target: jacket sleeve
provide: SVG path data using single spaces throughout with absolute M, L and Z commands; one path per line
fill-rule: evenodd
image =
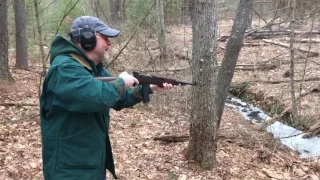
M 124 97 L 126 92 L 124 83 L 123 79 L 119 78 L 113 81 L 109 82 L 104 82 L 97 80 L 85 69 L 82 66 L 68 63 L 64 63 L 54 67 L 49 72 L 48 76 L 48 90 L 46 91 L 51 91 L 57 98 L 58 105 L 67 110 L 73 112 L 95 112 L 104 113 L 109 108 L 113 107 L 118 101 Z
M 125 96 L 116 103 L 113 107 L 113 109 L 118 110 L 122 110 L 120 109 L 131 107 L 138 103 L 140 103 L 142 100 L 141 92 L 142 92 L 140 84 L 139 86 L 132 88 L 128 89 L 126 92 Z
M 122 110 L 120 109 L 131 107 L 138 103 L 142 102 L 142 86 L 140 85 L 129 89 L 128 89 L 124 95 L 112 108 L 116 110 Z M 104 71 L 105 75 L 107 76 L 111 76 L 111 74 L 105 70 Z M 152 94 L 152 92 L 149 93 Z

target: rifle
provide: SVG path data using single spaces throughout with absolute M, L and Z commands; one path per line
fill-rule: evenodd
M 196 83 L 192 83 L 184 82 L 173 79 L 161 77 L 159 77 L 151 75 L 144 75 L 140 74 L 137 72 L 133 72 L 133 77 L 134 77 L 140 82 L 138 83 L 142 85 L 142 89 L 143 95 L 142 94 L 143 102 L 146 103 L 150 101 L 149 95 L 150 85 L 151 83 L 160 87 L 163 87 L 163 83 L 166 83 L 174 85 L 182 85 L 180 86 L 189 85 L 196 85 Z M 109 82 L 114 80 L 118 78 L 119 77 L 95 77 L 96 80 L 99 80 L 103 82 Z

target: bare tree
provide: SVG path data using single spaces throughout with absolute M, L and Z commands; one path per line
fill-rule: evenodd
M 214 106 L 214 97 L 216 80 L 215 65 L 217 60 L 216 53 L 216 42 L 217 18 L 217 0 L 190 0 L 189 5 L 191 13 L 193 41 L 192 57 L 191 64 L 193 76 L 193 80 L 197 82 L 197 86 L 192 88 L 192 111 L 190 119 L 190 140 L 187 151 L 187 158 L 196 162 L 204 169 L 211 169 L 215 163 L 216 151 L 216 140 L 217 118 Z
M 220 123 L 227 93 L 231 82 L 238 57 L 243 41 L 245 32 L 248 26 L 248 21 L 250 12 L 252 5 L 252 0 L 240 0 L 229 40 L 226 47 L 226 51 L 218 75 L 215 72 L 217 41 L 216 42 L 217 16 L 217 1 L 212 0 L 204 1 L 199 0 L 195 1 L 190 1 L 190 5 L 193 33 L 193 42 L 192 59 L 191 63 L 194 81 L 197 82 L 197 86 L 192 89 L 192 110 L 190 122 L 190 140 L 187 153 L 187 158 L 196 162 L 204 169 L 208 169 L 212 168 L 215 162 L 217 147 L 217 133 Z
M 244 37 L 245 32 L 248 26 L 248 21 L 252 5 L 252 0 L 240 0 L 240 1 L 235 17 L 231 33 L 226 46 L 226 50 L 221 65 L 218 75 L 217 82 L 216 96 L 216 111 L 218 118 L 218 128 L 219 128 L 224 108 L 225 101 L 233 76 L 239 54 L 243 43 Z
M 45 52 L 43 47 L 44 43 L 43 38 L 42 29 L 41 27 L 39 13 L 40 15 L 39 6 L 39 2 L 38 0 L 34 0 L 35 14 L 36 20 L 36 24 L 38 32 L 39 37 L 38 38 L 39 47 L 41 58 L 42 66 L 43 70 L 43 74 L 46 70 L 46 65 Z
M 165 32 L 165 26 L 164 19 L 165 21 L 164 10 L 164 0 L 156 0 L 156 10 L 158 18 L 158 42 L 160 50 L 160 56 L 161 58 L 165 58 L 166 56 L 166 49 Z
M 14 80 L 9 70 L 8 59 L 8 14 L 8 0 L 3 0 L 1 1 L 0 2 L 0 47 L 0 81 L 9 82 L 14 82 Z
M 29 68 L 28 63 L 28 50 L 26 28 L 26 13 L 25 0 L 14 0 L 14 13 L 15 17 L 16 43 L 16 62 L 15 66 L 18 68 L 24 69 L 28 69 Z
M 290 65 L 290 83 L 291 89 L 290 94 L 291 92 L 292 109 L 291 112 L 293 121 L 296 120 L 298 111 L 297 110 L 297 104 L 295 96 L 295 91 L 294 84 L 295 86 L 294 79 L 294 52 L 295 54 L 294 45 L 294 36 L 295 14 L 296 0 L 290 0 L 290 11 L 291 19 L 290 26 L 291 30 L 290 39 L 290 52 L 291 56 Z

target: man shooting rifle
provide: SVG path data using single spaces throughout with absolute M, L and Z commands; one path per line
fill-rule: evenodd
M 117 177 L 115 171 L 111 145 L 109 137 L 109 114 L 110 108 L 117 110 L 133 106 L 143 100 L 143 96 L 149 95 L 156 91 L 165 91 L 171 88 L 173 84 L 163 81 L 154 85 L 139 85 L 139 78 L 130 75 L 126 72 L 122 72 L 119 76 L 109 81 L 102 81 L 97 79 L 112 76 L 103 66 L 102 63 L 111 44 L 109 38 L 113 38 L 118 36 L 120 32 L 116 29 L 112 29 L 96 17 L 88 16 L 82 16 L 74 20 L 72 24 L 70 35 L 70 39 L 57 35 L 51 45 L 50 50 L 50 67 L 43 83 L 42 92 L 40 100 L 40 113 L 42 145 L 43 174 L 45 180 L 102 180 L 106 179 L 106 170 L 107 168 L 116 179 Z

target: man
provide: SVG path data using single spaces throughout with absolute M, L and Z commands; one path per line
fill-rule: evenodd
M 50 67 L 44 81 L 40 103 L 40 109 L 42 144 L 43 172 L 45 180 L 102 180 L 106 178 L 106 168 L 116 177 L 111 146 L 108 133 L 109 125 L 109 109 L 112 108 L 118 110 L 135 105 L 141 101 L 142 87 L 138 86 L 133 87 L 134 84 L 139 84 L 138 80 L 126 72 L 122 72 L 116 80 L 109 82 L 104 82 L 94 79 L 94 77 L 101 76 L 111 76 L 109 72 L 104 69 L 102 63 L 106 53 L 111 45 L 109 38 L 116 37 L 121 33 L 117 29 L 112 29 L 95 17 L 87 16 L 83 16 L 74 20 L 71 28 L 70 37 L 71 41 L 60 36 L 56 36 L 50 48 Z M 173 86 L 165 83 L 163 88 L 154 85 L 150 85 L 150 94 L 155 91 L 165 91 Z

